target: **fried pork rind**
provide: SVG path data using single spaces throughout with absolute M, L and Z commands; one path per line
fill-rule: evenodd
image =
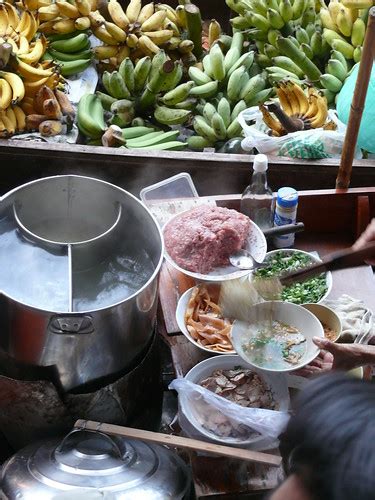
M 193 289 L 185 314 L 185 322 L 188 332 L 197 343 L 213 351 L 226 353 L 235 351 L 231 342 L 231 337 L 232 323 L 229 319 L 223 318 L 221 310 L 218 304 L 219 298 L 220 287 L 216 285 L 199 285 Z

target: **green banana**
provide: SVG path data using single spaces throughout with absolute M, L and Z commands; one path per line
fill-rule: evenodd
M 110 78 L 110 94 L 118 99 L 127 99 L 131 97 L 130 93 L 125 84 L 123 79 L 119 73 L 118 71 L 115 71 L 111 73 Z
M 188 147 L 193 150 L 198 151 L 203 151 L 205 148 L 212 147 L 213 144 L 204 137 L 195 135 L 191 136 L 187 139 Z
M 184 149 L 188 144 L 183 142 L 177 141 L 169 141 L 171 142 L 160 143 L 162 144 L 157 144 L 149 146 L 145 146 L 138 149 L 151 150 L 171 150 L 171 151 Z M 125 147 L 127 146 L 122 146 Z
M 311 35 L 310 45 L 313 52 L 314 56 L 322 56 L 325 52 L 325 51 L 323 47 L 323 40 L 322 35 L 320 32 L 316 31 Z
M 180 82 L 182 78 L 183 74 L 182 64 L 181 63 L 177 61 L 173 62 L 171 61 L 167 61 L 173 64 L 174 64 L 173 70 L 169 73 L 167 71 L 164 80 L 161 84 L 160 91 L 162 91 L 166 92 L 171 90 L 175 88 Z
M 50 43 L 58 40 L 63 40 L 70 39 L 74 37 L 79 34 L 86 33 L 87 35 L 87 30 L 85 31 L 76 31 L 71 33 L 59 34 L 50 34 L 46 35 L 46 36 Z
M 140 147 L 150 146 L 167 142 L 174 140 L 177 138 L 180 132 L 178 130 L 176 131 L 163 132 L 159 135 L 150 138 L 146 135 L 142 138 L 131 139 L 126 142 L 126 147 L 137 147 L 142 148 Z M 152 133 L 148 135 L 153 135 Z
M 156 129 L 150 127 L 142 126 L 133 126 L 126 128 L 122 129 L 122 135 L 125 140 L 133 139 L 134 138 L 147 136 L 145 135 L 151 133 Z
M 168 59 L 168 57 L 165 51 L 164 50 L 160 50 L 160 51 L 156 53 L 152 60 L 151 68 L 150 70 L 149 79 L 151 79 L 158 73 L 160 69 L 165 63 Z
M 305 9 L 305 4 L 306 6 L 305 0 L 294 0 L 292 8 L 293 16 L 293 20 L 295 20 L 299 19 L 302 15 Z
M 209 54 L 207 54 L 202 60 L 203 67 L 204 71 L 205 74 L 212 78 L 213 78 L 213 73 L 211 63 L 211 59 Z
M 285 22 L 280 14 L 277 10 L 270 8 L 267 12 L 267 18 L 270 24 L 273 29 L 282 29 L 285 24 Z
M 102 83 L 105 89 L 109 95 L 111 95 L 110 82 L 111 73 L 107 72 L 109 71 L 104 71 L 102 75 Z M 112 95 L 111 97 L 113 97 Z
M 223 120 L 221 116 L 216 112 L 213 116 L 211 120 L 211 125 L 216 135 L 219 140 L 224 140 L 226 137 L 227 132 L 226 127 Z
M 254 61 L 254 52 L 252 51 L 244 54 L 239 58 L 235 64 L 230 68 L 228 72 L 227 77 L 230 77 L 234 71 L 236 71 L 239 67 L 243 66 L 247 71 L 251 67 Z
M 264 48 L 264 54 L 270 59 L 271 59 L 280 55 L 278 50 L 272 45 L 268 43 L 265 43 Z
M 146 125 L 146 123 L 144 119 L 140 117 L 136 117 L 132 120 L 131 125 L 131 127 L 145 127 Z
M 173 106 L 187 99 L 190 91 L 196 84 L 192 81 L 188 82 L 180 85 L 175 88 L 164 95 L 161 99 L 162 103 L 168 106 Z
M 195 130 L 198 135 L 203 137 L 209 141 L 209 142 L 213 143 L 217 142 L 218 139 L 215 132 L 211 126 L 207 123 L 203 117 L 199 116 L 195 116 L 193 123 L 194 130 Z
M 277 43 L 279 50 L 286 56 L 293 60 L 310 80 L 314 81 L 318 80 L 321 74 L 319 69 L 306 55 L 306 54 L 296 47 L 292 41 L 288 38 L 279 37 Z
M 187 99 L 176 104 L 174 107 L 178 109 L 190 110 L 191 111 L 195 110 L 197 106 L 197 99 L 193 98 L 187 98 Z
M 233 72 L 229 78 L 227 86 L 227 95 L 229 100 L 235 102 L 240 98 L 241 91 L 242 93 L 241 80 L 242 76 L 247 72 L 244 66 L 241 66 Z
M 288 57 L 284 56 L 277 56 L 272 59 L 273 64 L 279 68 L 281 68 L 300 77 L 303 77 L 304 75 L 303 71 Z
M 81 60 L 69 61 L 64 62 L 62 61 L 58 61 L 59 66 L 61 75 L 65 77 L 77 74 L 83 71 L 88 67 L 89 67 L 91 63 L 91 59 L 85 59 Z
M 273 93 L 273 88 L 267 88 L 265 89 L 260 91 L 254 96 L 246 101 L 246 106 L 251 107 L 257 105 L 266 101 Z
M 199 86 L 194 87 L 190 90 L 189 95 L 195 97 L 206 99 L 207 98 L 213 97 L 217 94 L 218 90 L 218 83 L 217 81 L 213 81 L 206 84 Z
M 247 109 L 247 106 L 244 100 L 242 100 L 238 102 L 233 109 L 230 118 L 230 123 L 231 123 L 237 118 L 240 113 L 246 109 Z
M 293 9 L 290 0 L 281 0 L 279 6 L 279 11 L 281 16 L 285 23 L 287 23 L 292 20 L 293 16 Z
M 99 98 L 93 94 L 84 94 L 79 101 L 77 112 L 77 122 L 79 130 L 86 136 L 92 139 L 97 139 L 101 137 L 106 127 L 104 120 L 104 111 Z
M 267 39 L 269 43 L 275 47 L 277 46 L 277 40 L 280 35 L 281 37 L 281 32 L 277 30 L 272 29 L 268 31 L 267 35 Z
M 339 79 L 339 80 L 343 82 L 346 79 L 347 75 L 347 71 L 343 65 L 342 66 L 341 62 L 335 59 L 330 59 L 327 64 L 327 72 L 332 75 Z
M 252 23 L 251 20 L 248 19 L 242 16 L 236 16 L 232 18 L 231 17 L 230 22 L 231 24 L 233 29 L 238 30 L 245 30 L 251 27 Z
M 314 33 L 320 33 L 321 35 L 321 31 L 318 31 L 318 28 L 313 22 L 308 24 L 307 25 L 305 28 L 306 32 L 308 35 L 310 39 L 310 42 Z
M 50 47 L 49 52 L 53 59 L 66 62 L 73 61 L 85 59 L 91 59 L 92 57 L 92 53 L 91 49 L 84 50 L 73 54 L 60 52 L 55 50 L 51 48 Z
M 146 56 L 139 60 L 136 64 L 134 69 L 135 91 L 139 93 L 144 87 L 150 73 L 152 64 L 150 56 Z
M 157 106 L 154 112 L 154 116 L 157 121 L 162 124 L 169 125 L 177 125 L 185 123 L 191 115 L 191 111 L 187 110 L 172 109 L 165 106 Z
M 235 32 L 232 37 L 232 40 L 230 48 L 237 48 L 241 55 L 242 51 L 244 42 L 244 35 L 240 32 Z
M 263 69 L 268 67 L 272 64 L 270 59 L 264 54 L 259 54 L 259 53 L 255 55 L 256 59 L 256 63 Z
M 301 26 L 305 28 L 307 25 L 314 22 L 316 18 L 316 11 L 315 6 L 311 6 L 307 9 L 306 9 L 301 19 Z
M 322 35 L 324 40 L 332 47 L 333 42 L 337 40 L 340 40 L 345 42 L 345 40 L 340 34 L 335 31 L 330 29 L 325 28 L 323 29 L 323 33 Z
M 227 73 L 230 69 L 237 61 L 240 58 L 241 54 L 240 50 L 236 47 L 233 47 L 229 49 L 224 58 L 224 64 L 225 70 Z
M 210 123 L 214 114 L 216 113 L 216 109 L 214 105 L 208 102 L 204 105 L 203 110 L 202 112 L 203 116 L 207 122 L 208 123 Z
M 353 59 L 355 63 L 356 63 L 360 62 L 362 54 L 363 47 L 356 47 L 354 50 L 353 55 Z
M 130 94 L 133 94 L 135 90 L 135 82 L 134 67 L 133 63 L 130 58 L 125 58 L 121 63 L 118 69 L 119 74 L 120 74 L 123 79 L 127 89 L 129 90 Z
M 246 105 L 255 95 L 266 87 L 266 81 L 262 73 L 251 78 L 245 87 L 241 91 L 240 95 L 240 99 L 246 101 Z
M 310 42 L 310 38 L 308 34 L 305 29 L 300 26 L 296 29 L 295 36 L 298 42 L 301 44 L 306 43 L 304 44 L 309 44 Z
M 51 42 L 50 47 L 55 50 L 66 53 L 73 53 L 81 51 L 87 49 L 90 45 L 87 34 L 82 33 L 64 40 L 59 40 Z
M 224 97 L 223 96 L 218 103 L 217 110 L 218 114 L 220 115 L 223 120 L 225 127 L 229 126 L 231 122 L 231 107 L 229 101 Z
M 312 60 L 314 56 L 314 54 L 310 46 L 311 45 L 305 44 L 307 43 L 302 43 L 301 46 L 301 48 L 306 56 L 309 60 Z
M 97 92 L 95 93 L 100 100 L 104 109 L 108 111 L 110 111 L 111 106 L 115 101 L 116 103 L 117 99 L 109 95 L 99 91 L 95 91 Z
M 237 118 L 230 124 L 230 125 L 227 130 L 227 135 L 229 139 L 243 135 L 242 134 L 242 128 Z
M 249 15 L 249 18 L 254 26 L 258 29 L 264 32 L 267 32 L 271 27 L 269 20 L 265 17 L 259 14 L 253 13 Z
M 332 50 L 331 53 L 331 59 L 335 59 L 339 61 L 344 67 L 347 73 L 348 73 L 349 70 L 346 58 L 344 56 L 342 53 L 336 50 Z
M 214 44 L 209 53 L 210 57 L 210 63 L 212 70 L 213 78 L 218 81 L 222 81 L 225 77 L 226 74 L 224 62 L 224 56 L 218 44 Z
M 349 43 L 345 41 L 336 39 L 332 43 L 331 47 L 335 50 L 341 52 L 346 59 L 352 59 L 353 57 L 354 51 L 354 47 Z
M 354 21 L 352 29 L 351 38 L 351 42 L 354 47 L 361 46 L 363 45 L 366 29 L 366 25 L 364 21 L 359 17 Z
M 343 85 L 342 81 L 338 79 L 338 78 L 331 74 L 322 74 L 320 78 L 320 81 L 323 87 L 331 91 L 336 93 L 340 91 Z
M 212 79 L 204 72 L 200 69 L 196 67 L 192 66 L 190 66 L 188 72 L 190 78 L 194 81 L 196 85 L 203 85 L 212 81 Z

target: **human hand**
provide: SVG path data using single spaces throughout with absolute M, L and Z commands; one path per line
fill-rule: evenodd
M 343 370 L 347 371 L 365 365 L 369 363 L 373 363 L 375 358 L 375 347 L 361 344 L 343 344 L 331 342 L 327 339 L 319 337 L 314 337 L 313 342 L 321 349 L 329 353 L 333 358 L 332 369 Z
M 357 250 L 362 248 L 367 244 L 370 242 L 375 241 L 375 217 L 367 227 L 366 229 L 354 244 L 353 249 Z M 375 255 L 374 258 L 366 260 L 366 263 L 370 265 L 375 265 Z
M 311 363 L 300 369 L 293 372 L 293 375 L 309 378 L 309 377 L 327 372 L 332 370 L 333 362 L 333 356 L 329 351 L 321 350 L 319 354 Z

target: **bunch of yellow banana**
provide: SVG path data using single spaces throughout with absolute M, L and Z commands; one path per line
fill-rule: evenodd
M 308 87 L 307 95 L 297 83 L 290 81 L 281 81 L 276 90 L 280 105 L 276 103 L 272 103 L 260 106 L 264 122 L 270 129 L 273 136 L 282 136 L 288 133 L 303 130 L 322 127 L 326 125 L 328 114 L 327 98 L 314 87 Z
M 17 106 L 10 106 L 4 110 L 0 110 L 0 137 L 8 137 L 16 133 L 21 133 L 25 131 L 26 127 L 26 115 L 20 106 L 16 105 Z
M 366 30 L 368 11 L 372 4 L 372 0 L 330 0 L 327 7 L 321 9 L 320 14 L 322 24 L 325 29 L 323 33 L 323 37 L 332 48 L 342 53 L 345 58 L 349 60 L 353 59 L 355 62 L 359 62 L 362 52 L 362 47 Z
M 74 0 L 70 1 L 62 0 L 56 0 L 56 2 L 41 6 L 37 8 L 38 17 L 41 22 L 39 29 L 42 33 L 51 34 L 55 33 L 64 34 L 68 34 L 76 31 L 89 29 L 91 25 L 90 14 L 96 10 L 96 0 Z
M 119 65 L 126 57 L 130 57 L 134 60 L 146 56 L 153 57 L 161 48 L 169 53 L 174 51 L 191 52 L 194 47 L 191 41 L 181 39 L 181 34 L 185 27 L 184 21 L 173 8 L 166 4 L 156 4 L 152 2 L 142 6 L 142 0 L 131 0 L 125 10 L 117 0 L 109 0 L 108 11 L 111 21 L 106 20 L 98 11 L 90 13 L 91 25 L 94 35 L 105 44 L 94 51 L 96 57 L 100 60 L 115 58 Z
M 0 37 L 4 40 L 17 43 L 20 37 L 24 37 L 29 43 L 32 40 L 38 30 L 39 22 L 36 16 L 31 12 L 27 11 L 23 11 L 21 15 L 18 12 L 14 5 L 6 1 L 1 3 L 0 4 Z

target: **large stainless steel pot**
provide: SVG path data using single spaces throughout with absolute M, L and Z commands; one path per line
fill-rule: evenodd
M 0 288 L 2 295 L 0 302 L 0 349 L 14 361 L 29 366 L 48 367 L 65 391 L 129 368 L 147 347 L 155 325 L 158 287 L 157 280 L 163 257 L 163 242 L 160 230 L 154 218 L 141 202 L 124 190 L 100 180 L 81 176 L 69 175 L 41 179 L 22 186 L 6 194 L 0 201 Z
M 1 492 L 6 500 L 92 500 L 96 499 L 121 500 L 178 500 L 187 499 L 190 491 L 190 474 L 184 462 L 173 452 L 159 445 L 116 437 L 112 438 L 100 432 L 80 430 L 74 430 L 59 443 L 56 439 L 28 446 L 9 459 L 4 465 L 1 472 Z

